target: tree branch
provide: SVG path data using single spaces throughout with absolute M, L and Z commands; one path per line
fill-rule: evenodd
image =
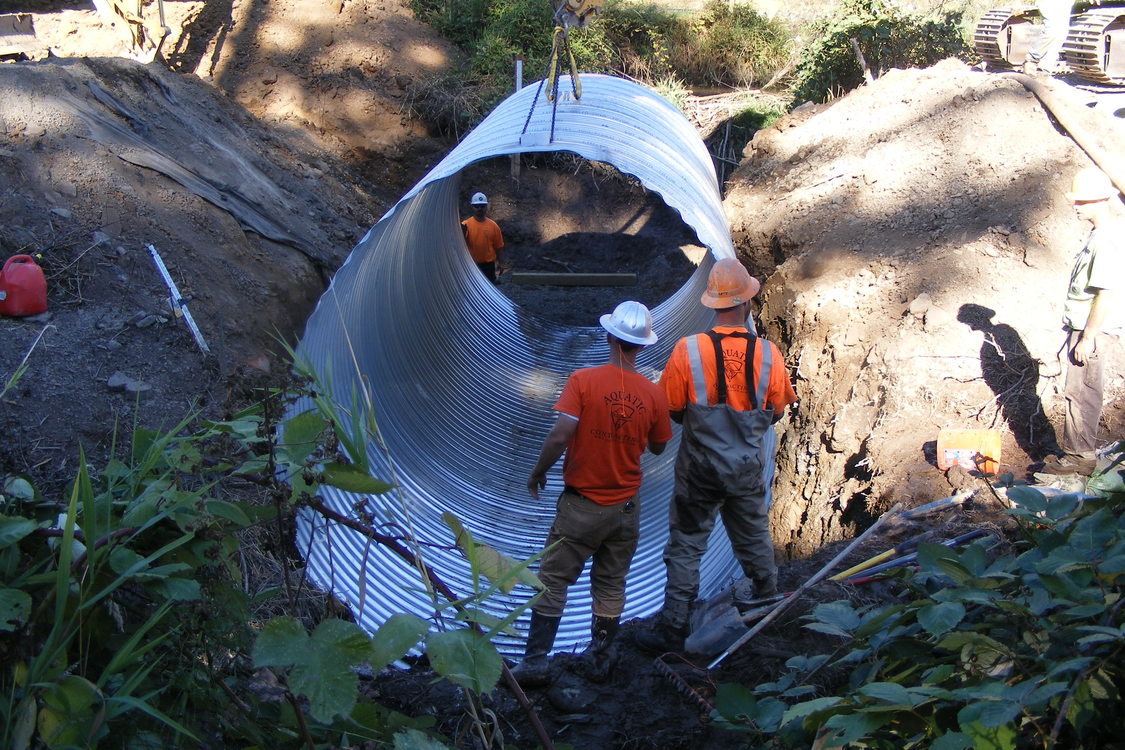
M 434 570 L 397 539 L 379 533 L 355 519 L 349 518 L 326 506 L 320 498 L 314 498 L 309 501 L 308 507 L 330 520 L 340 524 L 384 546 L 406 562 L 423 570 L 433 583 L 434 588 L 451 602 L 455 602 L 459 599 L 452 590 L 438 578 Z M 532 705 L 512 674 L 506 662 L 502 658 L 501 662 L 503 679 L 527 715 L 536 732 L 544 750 L 553 750 L 554 746 Z M 477 623 L 470 623 L 471 627 L 478 632 L 482 632 Z

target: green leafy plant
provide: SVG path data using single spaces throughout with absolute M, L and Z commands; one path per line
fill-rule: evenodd
M 900 604 L 857 608 L 844 601 L 818 605 L 808 617 L 808 629 L 841 639 L 835 653 L 794 657 L 777 680 L 749 690 L 729 686 L 719 690 L 715 717 L 730 727 L 771 737 L 783 746 L 806 746 L 816 734 L 829 746 L 881 748 L 924 748 L 1109 747 L 1118 738 L 1101 717 L 1118 715 L 1124 705 L 1119 690 L 1125 673 L 1125 616 L 1122 611 L 1125 576 L 1125 522 L 1120 508 L 1066 494 L 1048 498 L 1033 488 L 1013 487 L 1007 493 L 1023 535 L 1012 552 L 992 557 L 981 543 L 959 552 L 940 545 L 924 544 L 919 547 L 919 571 L 901 578 L 905 588 Z
M 749 5 L 734 5 L 723 0 L 711 0 L 700 15 L 690 25 L 691 34 L 671 53 L 671 63 L 682 76 L 698 85 L 737 87 L 763 85 L 788 62 L 790 55 L 788 30 L 778 22 L 758 13 Z
M 421 644 L 435 673 L 464 689 L 475 732 L 483 746 L 490 747 L 498 733 L 486 719 L 480 697 L 493 689 L 506 668 L 490 638 L 501 632 L 513 633 L 512 625 L 534 598 L 500 618 L 491 617 L 480 605 L 497 592 L 510 593 L 518 582 L 536 590 L 543 587 L 528 567 L 539 555 L 518 563 L 479 541 L 451 514 L 442 515 L 456 544 L 470 565 L 470 591 L 458 596 L 426 562 L 424 549 L 433 540 L 419 540 L 409 533 L 410 521 L 405 498 L 397 498 L 398 488 L 373 476 L 366 452 L 369 444 L 383 447 L 369 393 L 353 390 L 347 409 L 325 395 L 333 392 L 331 385 L 320 382 L 307 365 L 295 358 L 295 371 L 310 382 L 309 396 L 301 399 L 286 422 L 281 443 L 272 453 L 270 473 L 290 477 L 288 501 L 295 507 L 309 509 L 384 546 L 417 569 L 434 608 L 431 621 L 404 614 L 392 617 L 369 639 L 356 625 L 336 620 L 322 621 L 310 635 L 298 621 L 289 617 L 268 621 L 253 650 L 254 667 L 276 667 L 286 685 L 286 698 L 296 711 L 299 697 L 309 703 L 311 717 L 322 724 L 351 716 L 357 703 L 357 684 L 352 669 L 363 664 L 378 670 Z M 364 496 L 346 516 L 323 504 L 316 493 L 318 485 L 328 485 Z M 375 531 L 371 521 L 377 516 L 388 520 Z
M 970 53 L 962 37 L 960 12 L 946 12 L 929 18 L 905 14 L 882 0 L 845 0 L 832 16 L 816 24 L 809 34 L 811 41 L 800 53 L 792 89 L 796 101 L 826 101 L 855 88 L 864 82 L 864 71 L 857 59 L 854 46 L 858 46 L 873 76 L 877 77 L 890 68 L 923 67 L 952 56 L 966 56 Z
M 163 730 L 188 739 L 197 739 L 191 730 L 165 712 L 166 685 L 160 677 L 176 656 L 172 641 L 183 623 L 171 620 L 170 611 L 201 599 L 201 587 L 194 574 L 204 564 L 209 547 L 203 536 L 213 523 L 212 510 L 234 511 L 235 506 L 219 509 L 221 501 L 208 496 L 206 487 L 189 489 L 175 480 L 176 469 L 168 462 L 174 438 L 137 431 L 129 464 L 115 462 L 101 475 L 93 475 L 83 460 L 65 503 L 53 503 L 37 496 L 26 479 L 8 477 L 0 515 L 0 651 L 4 667 L 0 672 L 0 708 L 5 746 L 28 747 L 34 737 L 46 747 L 94 746 L 112 730 L 116 736 L 141 736 Z
M 355 390 L 346 406 L 333 402 L 317 382 L 298 378 L 291 389 L 271 392 L 264 401 L 217 423 L 185 421 L 164 433 L 134 427 L 128 447 L 99 471 L 83 460 L 64 498 L 43 497 L 26 477 L 4 476 L 0 496 L 0 747 L 93 748 L 112 740 L 115 746 L 267 746 L 297 742 L 307 747 L 347 745 L 352 739 L 390 744 L 399 734 L 418 747 L 443 747 L 430 718 L 411 719 L 379 705 L 361 694 L 353 667 L 364 663 L 378 669 L 416 648 L 425 648 L 436 671 L 474 696 L 468 708 L 482 743 L 492 742 L 478 696 L 492 689 L 506 668 L 489 638 L 510 628 L 520 610 L 500 619 L 488 617 L 478 605 L 497 591 L 510 592 L 516 584 L 538 585 L 526 561 L 516 562 L 479 543 L 452 516 L 445 520 L 473 570 L 468 592 L 456 595 L 425 563 L 421 553 L 430 541 L 414 539 L 401 504 L 359 505 L 349 517 L 335 514 L 320 502 L 317 489 L 326 484 L 375 498 L 393 496 L 394 484 L 373 476 L 365 447 L 380 438 L 368 394 Z M 291 521 L 298 509 L 326 515 L 414 562 L 435 605 L 432 621 L 406 614 L 393 616 L 371 637 L 349 622 L 298 610 L 298 595 L 286 577 L 284 587 L 253 592 L 240 569 L 239 534 Z M 373 512 L 395 518 L 397 534 L 385 536 L 372 530 Z M 306 405 L 279 429 L 279 415 L 295 401 Z M 259 620 L 254 613 L 264 607 L 288 613 Z
M 748 8 L 714 0 L 697 16 L 670 12 L 657 6 L 609 1 L 596 21 L 584 28 L 569 30 L 568 43 L 579 71 L 627 76 L 647 83 L 679 79 L 683 86 L 738 86 L 764 83 L 790 61 L 788 29 Z M 432 81 L 421 80 L 411 91 L 412 109 L 441 133 L 456 135 L 475 125 L 479 118 L 512 91 L 513 57 L 522 55 L 526 80 L 544 79 L 553 48 L 554 22 L 550 4 L 539 0 L 476 0 L 460 3 L 413 0 L 414 12 L 456 43 L 469 58 L 458 83 L 446 75 Z M 560 72 L 568 72 L 564 54 Z M 475 88 L 476 96 L 466 93 Z

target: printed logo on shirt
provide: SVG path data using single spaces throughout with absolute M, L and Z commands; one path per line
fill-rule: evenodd
M 744 374 L 745 368 L 745 350 L 723 349 L 725 375 L 728 385 L 728 389 L 732 389 L 742 391 L 746 390 L 745 383 L 746 379 Z
M 623 391 L 615 391 L 606 396 L 604 400 L 610 411 L 615 432 L 620 431 L 627 425 L 638 412 L 645 411 L 646 408 L 642 399 L 631 393 Z

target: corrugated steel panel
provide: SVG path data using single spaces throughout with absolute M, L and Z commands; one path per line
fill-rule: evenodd
M 309 320 L 298 353 L 329 377 L 337 401 L 347 405 L 361 380 L 369 385 L 383 445 L 374 440 L 367 451 L 378 475 L 399 484 L 400 491 L 373 499 L 380 509 L 374 522 L 441 546 L 453 541 L 440 516 L 447 511 L 457 516 L 477 539 L 519 560 L 536 553 L 544 542 L 561 484 L 560 460 L 540 501 L 530 499 L 525 483 L 554 417 L 552 406 L 569 372 L 605 361 L 604 333 L 595 324 L 603 310 L 590 310 L 591 327 L 567 328 L 522 311 L 477 272 L 466 251 L 459 224 L 459 175 L 468 165 L 487 158 L 527 152 L 570 151 L 634 176 L 676 210 L 717 258 L 734 256 L 711 158 L 693 127 L 678 110 L 648 89 L 622 79 L 585 74 L 582 99 L 576 101 L 564 76 L 557 111 L 531 85 L 503 102 L 366 234 L 341 267 Z M 298 544 L 313 579 L 351 606 L 363 626 L 373 631 L 393 612 L 433 613 L 414 569 L 358 534 L 309 516 L 299 525 Z M 629 577 L 626 619 L 655 612 L 663 601 L 664 568 L 662 558 L 677 441 L 659 458 L 645 454 L 641 510 L 642 540 Z M 710 260 L 653 312 L 660 342 L 641 351 L 639 366 L 655 381 L 677 338 L 706 328 L 712 314 L 698 303 Z M 555 648 L 568 649 L 589 639 L 590 597 L 585 574 L 572 590 Z M 702 588 L 704 595 L 729 582 L 736 572 L 725 534 L 718 532 L 703 563 Z M 426 560 L 459 592 L 469 591 L 467 564 L 456 551 L 425 546 Z M 359 498 L 327 487 L 324 498 L 336 510 L 349 514 Z M 531 593 L 517 588 L 512 597 L 493 600 L 490 611 L 501 617 Z M 520 640 L 499 640 L 503 652 L 521 653 Z

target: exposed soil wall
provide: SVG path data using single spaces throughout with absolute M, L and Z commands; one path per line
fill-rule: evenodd
M 1070 266 L 1085 232 L 1065 197 L 1071 175 L 1090 161 L 1015 77 L 973 72 L 954 60 L 927 70 L 896 70 L 833 104 L 796 112 L 755 136 L 728 185 L 726 204 L 737 246 L 754 271 L 765 278 L 760 316 L 769 335 L 784 344 L 802 400 L 797 415 L 785 423 L 773 520 L 778 541 L 789 554 L 804 555 L 853 530 L 895 500 L 922 502 L 949 494 L 964 476 L 945 477 L 934 465 L 934 441 L 942 428 L 995 428 L 1003 431 L 1002 469 L 1019 475 L 1055 447 L 1055 428 L 1061 430 L 1058 363 L 1061 312 Z M 1115 373 L 1109 385 L 1112 404 L 1103 418 L 1104 437 L 1122 436 L 1122 377 Z M 1109 119 L 1089 113 L 1083 120 L 1110 143 L 1121 143 L 1120 129 Z

